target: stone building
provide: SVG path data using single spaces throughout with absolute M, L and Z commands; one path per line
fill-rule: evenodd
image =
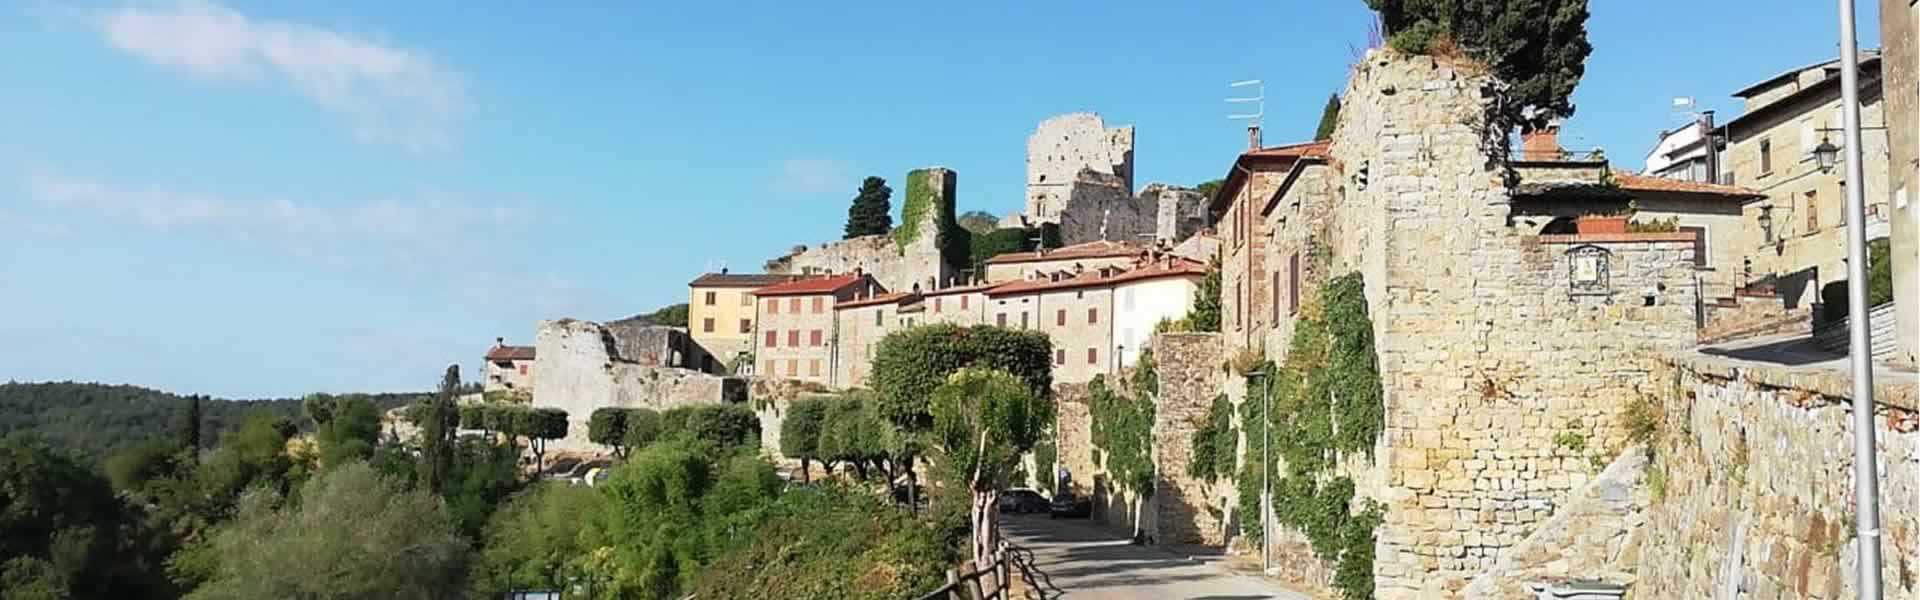
M 906 309 L 917 305 L 919 297 L 913 294 L 896 292 L 853 298 L 835 305 L 834 331 L 832 336 L 833 352 L 837 357 L 832 378 L 825 382 L 829 387 L 842 388 L 863 387 L 870 373 L 875 347 L 887 334 L 910 326 Z
M 1920 196 L 1920 105 L 1920 94 L 1896 93 L 1886 96 L 1884 111 L 1889 153 L 1887 157 L 1890 213 L 1890 238 L 1893 284 L 1897 296 L 1906 298 L 1896 302 L 1898 360 L 1908 365 L 1920 364 L 1920 208 L 1914 205 L 1915 196 Z M 1892 90 L 1920 90 L 1920 28 L 1920 7 L 1911 0 L 1880 0 L 1880 22 L 1882 27 L 1884 88 Z
M 756 375 L 763 378 L 784 379 L 832 385 L 840 358 L 833 336 L 837 329 L 837 304 L 884 293 L 886 289 L 869 276 L 857 270 L 851 274 L 798 280 L 757 289 L 754 294 L 758 300 L 756 347 L 754 351 Z
M 1025 280 L 1041 275 L 1103 267 L 1130 266 L 1146 253 L 1146 249 L 1130 243 L 1106 241 L 1093 241 L 1061 248 L 1002 254 L 985 260 L 985 280 L 990 283 Z
M 1745 112 L 1723 127 L 1727 145 L 1724 169 L 1731 173 L 1732 182 L 1764 194 L 1765 201 L 1745 204 L 1742 221 L 1752 225 L 1736 243 L 1744 262 L 1734 271 L 1750 281 L 1771 280 L 1792 307 L 1819 303 L 1821 285 L 1846 279 L 1845 168 L 1821 169 L 1812 153 L 1822 142 L 1842 143 L 1841 126 L 1841 92 L 1838 60 L 1831 60 L 1786 72 L 1734 93 L 1745 100 Z M 1863 131 L 1869 239 L 1887 237 L 1892 196 L 1888 183 L 1889 130 Z M 1880 56 L 1870 51 L 1862 53 L 1860 76 L 1862 127 L 1884 127 Z
M 484 391 L 531 390 L 533 382 L 533 369 L 536 357 L 535 347 L 529 346 L 509 346 L 504 343 L 504 338 L 496 338 L 496 344 L 490 348 L 484 357 L 485 365 Z
M 908 290 L 917 285 L 927 288 L 954 281 L 967 261 L 964 248 L 950 242 L 965 231 L 958 226 L 955 213 L 955 196 L 957 192 L 957 173 L 941 166 L 909 171 L 901 205 L 902 221 L 892 232 L 829 242 L 816 247 L 796 246 L 788 255 L 768 260 L 764 269 L 768 274 L 818 276 L 850 273 L 857 270 L 867 274 L 887 289 Z
M 1180 318 L 1190 309 L 1193 289 L 1205 273 L 1204 265 L 1168 256 L 1130 265 L 1092 267 L 998 285 L 986 291 L 992 323 L 1005 328 L 1038 330 L 1050 336 L 1055 350 L 1053 377 L 1058 383 L 1085 383 L 1097 375 L 1113 375 L 1132 361 L 1159 320 Z
M 1617 417 L 1648 378 L 1645 355 L 1692 346 L 1697 326 L 1694 233 L 1546 234 L 1516 218 L 1517 176 L 1508 162 L 1507 129 L 1489 120 L 1497 86 L 1481 71 L 1377 49 L 1357 64 L 1347 87 L 1336 133 L 1328 142 L 1243 153 L 1215 201 L 1223 243 L 1223 342 L 1227 349 L 1250 348 L 1283 363 L 1298 313 L 1332 277 L 1355 272 L 1363 277 L 1383 396 L 1384 430 L 1370 456 L 1346 457 L 1337 470 L 1355 480 L 1357 495 L 1381 504 L 1385 520 L 1374 533 L 1376 598 L 1463 598 L 1466 585 L 1521 545 L 1594 475 L 1590 457 L 1554 441 L 1577 435 L 1592 448 L 1620 448 L 1625 436 Z M 1284 574 L 1318 586 L 1330 583 L 1332 565 L 1309 558 L 1283 565 Z M 1276 523 L 1275 556 L 1315 557 L 1304 536 Z M 1244 402 L 1244 379 L 1232 378 L 1224 389 L 1235 402 Z
M 1119 199 L 1131 198 L 1133 186 L 1134 128 L 1128 127 L 1108 129 L 1099 115 L 1092 113 L 1071 113 L 1050 118 L 1042 122 L 1028 139 L 1027 150 L 1026 217 L 1031 225 L 1060 222 L 1069 202 L 1084 179 L 1089 195 L 1109 190 Z M 1091 172 L 1093 176 L 1082 178 L 1082 172 Z
M 723 269 L 717 273 L 702 274 L 688 284 L 688 325 L 693 340 L 724 366 L 731 365 L 737 356 L 749 352 L 753 344 L 755 304 L 752 290 L 796 279 L 794 275 L 756 274 L 737 274 Z
M 720 376 L 685 367 L 692 356 L 702 356 L 685 332 L 676 328 L 652 326 L 632 320 L 604 324 L 570 319 L 540 321 L 535 346 L 539 358 L 540 376 L 532 383 L 534 406 L 560 408 L 569 414 L 568 436 L 552 446 L 559 450 L 601 450 L 587 440 L 587 422 L 594 410 L 605 407 L 641 407 L 661 409 L 684 405 L 745 401 L 745 383 L 740 379 Z

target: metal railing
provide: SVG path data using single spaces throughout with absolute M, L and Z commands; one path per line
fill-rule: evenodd
M 1530 151 L 1522 149 L 1511 150 L 1509 160 L 1517 162 L 1592 162 L 1605 160 L 1605 154 L 1602 150 L 1574 151 L 1561 149 L 1557 150 L 1542 150 Z
M 1010 600 L 1014 573 L 1017 569 L 1028 590 L 1044 590 L 1042 582 L 1037 579 L 1046 577 L 1033 567 L 1033 555 L 1030 550 L 1002 541 L 988 565 L 981 567 L 971 559 L 946 572 L 947 583 L 917 598 L 916 600 Z

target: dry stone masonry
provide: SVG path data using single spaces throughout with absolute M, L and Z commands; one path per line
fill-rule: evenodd
M 657 363 L 657 343 L 664 337 L 650 328 L 614 326 L 563 318 L 539 323 L 535 344 L 540 357 L 541 376 L 535 380 L 533 397 L 535 406 L 559 408 L 568 412 L 569 428 L 567 437 L 550 445 L 553 449 L 571 451 L 596 451 L 601 449 L 587 439 L 587 423 L 593 410 L 604 407 L 640 407 L 662 409 L 685 405 L 745 401 L 745 381 Z
M 957 173 L 941 166 L 913 171 L 908 176 L 908 192 L 900 194 L 905 218 L 917 217 L 910 223 L 902 221 L 893 233 L 864 236 L 825 243 L 817 247 L 796 246 L 788 255 L 768 260 L 764 266 L 766 273 L 806 275 L 841 274 L 861 270 L 871 275 L 889 290 L 931 289 L 954 279 L 960 272 L 951 262 L 942 258 L 942 243 L 958 229 L 955 213 Z M 931 194 L 918 201 L 926 203 L 924 210 L 910 210 L 906 205 L 917 201 L 908 195 L 917 186 L 924 186 Z M 912 231 L 910 238 L 902 244 L 902 231 Z
M 1134 129 L 1130 127 L 1108 129 L 1099 115 L 1092 113 L 1071 113 L 1050 118 L 1042 122 L 1027 141 L 1027 207 L 1025 214 L 1032 224 L 1060 222 L 1083 172 L 1107 176 L 1090 185 L 1118 188 L 1121 199 L 1132 195 L 1133 173 Z

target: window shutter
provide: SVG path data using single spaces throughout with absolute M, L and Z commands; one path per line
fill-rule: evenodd
M 1708 263 L 1707 228 L 1698 226 L 1683 226 L 1678 229 L 1683 232 L 1688 232 L 1694 234 L 1694 250 L 1695 254 L 1693 264 L 1697 267 L 1705 267 Z
M 1300 266 L 1299 255 L 1296 253 L 1290 256 L 1289 265 L 1289 299 L 1288 308 L 1289 314 L 1297 313 L 1299 305 L 1300 281 Z

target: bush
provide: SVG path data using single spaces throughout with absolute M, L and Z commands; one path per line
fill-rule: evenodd
M 769 509 L 767 519 L 719 556 L 704 572 L 692 590 L 696 598 L 799 598 L 880 600 L 917 597 L 944 583 L 944 569 L 956 559 L 952 544 L 941 538 L 942 530 L 930 528 L 870 493 L 830 486 L 823 489 L 788 493 Z M 964 537 L 965 511 L 956 514 Z
M 1868 246 L 1869 257 L 1868 280 L 1868 307 L 1876 307 L 1895 300 L 1891 274 L 1891 260 L 1890 241 L 1886 239 L 1872 240 Z M 1834 323 L 1848 316 L 1850 309 L 1847 279 L 1841 279 L 1827 284 L 1821 288 L 1822 303 L 1821 320 L 1826 323 Z

